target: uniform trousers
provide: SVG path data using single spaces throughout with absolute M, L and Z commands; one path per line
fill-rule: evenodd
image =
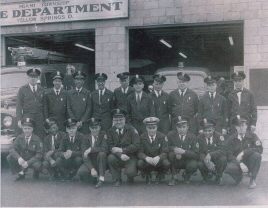
M 58 154 L 56 153 L 54 153 L 51 157 L 55 162 L 56 163 L 52 166 L 49 159 L 47 158 L 46 157 L 42 163 L 43 166 L 46 170 L 47 168 L 48 173 L 51 175 L 56 173 L 57 167 L 58 166 L 57 163 Z
M 261 164 L 262 157 L 260 153 L 256 152 L 255 152 L 246 158 L 243 158 L 241 162 L 245 164 L 248 168 L 249 172 L 252 174 L 251 177 L 251 178 L 255 180 L 259 171 Z M 226 168 L 224 172 L 227 174 L 231 175 L 234 180 L 237 180 L 242 174 L 242 169 L 240 168 L 240 164 L 238 161 L 234 160 L 232 160 L 232 161 L 228 163 Z
M 131 158 L 127 161 L 124 161 L 120 158 L 112 154 L 111 153 L 108 157 L 108 164 L 110 171 L 112 175 L 112 180 L 121 179 L 121 168 L 125 168 L 125 174 L 129 177 L 133 177 L 137 176 L 137 166 L 138 158 L 136 157 L 129 157 Z
M 58 165 L 58 166 L 64 175 L 66 177 L 72 169 L 74 169 L 74 173 L 76 173 L 76 172 L 80 167 L 83 163 L 82 157 L 72 157 L 68 159 L 62 158 L 63 157 L 58 157 L 56 161 Z
M 159 161 L 156 166 L 152 165 L 144 160 L 142 159 L 141 158 L 138 162 L 138 167 L 143 173 L 148 174 L 153 171 L 155 171 L 159 173 L 160 174 L 165 174 L 168 170 L 170 167 L 170 161 L 169 163 L 168 159 L 162 160 L 164 161 Z
M 9 164 L 11 171 L 13 175 L 19 173 L 20 171 L 24 171 L 26 172 L 28 168 L 31 168 L 35 171 L 39 172 L 41 171 L 41 167 L 42 165 L 40 160 L 36 159 L 36 160 L 34 159 L 32 163 L 27 165 L 30 165 L 25 169 L 21 166 L 19 165 L 18 160 L 11 155 L 10 154 L 7 156 L 7 160 Z

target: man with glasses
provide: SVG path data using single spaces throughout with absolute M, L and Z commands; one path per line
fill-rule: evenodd
M 138 133 L 131 125 L 125 123 L 126 111 L 124 110 L 116 109 L 112 111 L 112 115 L 114 124 L 114 126 L 108 130 L 107 135 L 108 141 L 108 147 L 110 155 L 108 157 L 108 163 L 110 171 L 112 175 L 112 179 L 116 181 L 114 185 L 116 187 L 120 186 L 122 182 L 121 175 L 121 168 L 125 168 L 125 173 L 128 178 L 128 182 L 131 183 L 134 181 L 134 177 L 138 175 L 137 172 L 137 161 L 138 163 L 137 153 L 140 148 L 140 141 Z
M 36 123 L 36 125 L 34 129 L 34 133 L 42 140 L 44 140 L 45 134 L 44 127 L 43 129 L 44 115 L 44 97 L 45 93 L 43 88 L 38 85 L 37 86 L 37 82 L 41 73 L 40 69 L 35 68 L 31 68 L 26 72 L 28 76 L 28 84 L 24 86 L 22 86 L 19 90 L 17 98 L 16 112 L 16 116 L 18 121 L 18 126 L 22 129 L 21 120 L 24 118 L 28 117 L 33 119 Z

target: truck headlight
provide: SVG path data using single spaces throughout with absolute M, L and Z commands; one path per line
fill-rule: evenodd
M 3 125 L 6 127 L 11 127 L 12 125 L 12 117 L 10 116 L 5 116 L 3 120 Z

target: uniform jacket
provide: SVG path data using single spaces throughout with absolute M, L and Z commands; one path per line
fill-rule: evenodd
M 147 93 L 143 92 L 141 98 L 140 104 L 140 108 L 138 108 L 136 100 L 136 94 L 134 93 L 128 96 L 127 107 L 127 111 L 128 115 L 127 118 L 127 122 L 131 123 L 135 120 L 139 121 L 137 122 L 142 122 L 145 118 L 150 117 L 154 117 L 155 115 L 155 108 L 153 107 L 153 103 L 152 99 Z
M 63 121 L 65 121 L 67 118 L 67 98 L 68 94 L 66 90 L 62 89 L 61 89 L 59 94 L 58 97 L 55 93 L 54 88 L 50 88 L 52 89 L 48 89 L 45 94 L 44 107 L 44 111 L 45 119 L 52 117 L 57 117 L 55 118 L 63 117 Z
M 126 94 L 123 94 L 122 89 L 121 87 L 117 88 L 114 90 L 114 94 L 115 108 L 126 110 L 127 110 L 127 97 L 131 94 L 135 92 L 134 88 L 133 88 L 129 86 L 128 90 Z
M 22 119 L 24 113 L 25 114 L 37 114 L 35 113 L 43 114 L 44 108 L 44 89 L 38 85 L 37 84 L 37 89 L 35 95 L 32 91 L 29 85 L 29 84 L 22 86 L 19 90 L 17 98 L 16 113 L 17 119 L 20 120 Z
M 123 154 L 125 154 L 129 156 L 136 156 L 137 153 L 140 149 L 140 139 L 138 134 L 136 130 L 131 125 L 125 124 L 124 131 L 123 129 L 123 134 L 121 139 L 121 143 L 119 143 L 119 136 L 116 130 L 115 126 L 114 126 L 108 130 L 107 135 L 108 149 L 111 154 L 111 149 L 114 147 L 119 147 L 123 149 L 122 155 Z M 119 157 L 121 156 L 121 153 L 116 153 L 115 155 Z
M 192 118 L 197 114 L 198 110 L 198 105 L 199 99 L 198 101 L 198 96 L 194 91 L 187 88 L 186 92 L 184 93 L 183 100 L 181 100 L 180 95 L 180 93 L 178 89 L 172 91 L 169 95 L 169 100 L 168 105 L 169 113 L 172 117 L 173 118 L 180 116 L 187 116 L 191 118 Z
M 103 120 L 105 118 L 111 118 L 111 111 L 112 111 L 114 107 L 113 92 L 105 88 L 105 92 L 102 97 L 102 102 L 100 105 L 99 100 L 99 90 L 96 90 L 92 92 L 91 97 L 91 110 L 90 117 L 99 118 Z
M 86 88 L 85 90 L 84 86 L 79 94 L 76 89 L 74 89 L 70 90 L 67 99 L 67 106 L 68 118 L 71 118 L 76 119 L 79 121 L 85 122 L 86 121 L 89 119 L 90 111 L 90 93 Z
M 170 131 L 167 136 L 168 140 L 169 152 L 171 152 L 175 150 L 173 149 L 177 147 L 183 149 L 187 151 L 182 155 L 182 158 L 193 159 L 198 159 L 199 149 L 199 144 L 195 135 L 191 133 L 188 132 L 186 135 L 185 140 L 183 141 L 180 140 L 179 133 L 175 130 Z
M 197 139 L 199 143 L 199 159 L 203 161 L 208 153 L 210 154 L 211 158 L 217 160 L 221 157 L 226 156 L 227 150 L 227 149 L 224 138 L 220 133 L 214 131 L 213 136 L 212 148 L 209 152 L 207 141 L 205 136 L 204 135 L 204 134 L 198 136 Z
M 157 118 L 162 119 L 169 119 L 168 102 L 168 98 L 169 96 L 167 92 L 161 91 L 161 96 L 159 96 L 157 97 L 154 91 L 149 94 L 151 97 L 153 101 L 155 109 L 155 114 Z
M 94 154 L 98 154 L 100 152 L 108 153 L 107 136 L 105 132 L 104 131 L 100 131 L 98 137 L 95 141 L 94 146 L 92 146 L 92 135 L 90 134 L 84 136 L 82 140 L 82 153 L 84 164 L 86 164 L 90 170 L 91 169 L 93 168 L 92 162 L 90 158 L 90 156 Z M 87 158 L 84 158 L 84 152 L 89 148 L 91 148 L 91 152 L 89 153 Z
M 235 133 L 229 137 L 227 144 L 228 152 L 228 161 L 235 160 L 239 153 L 240 154 L 243 150 L 244 154 L 243 158 L 246 158 L 250 156 L 255 152 L 257 152 L 261 154 L 263 153 L 263 149 L 262 144 L 260 140 L 256 134 L 251 132 L 247 132 L 242 142 L 238 138 L 238 133 Z
M 147 156 L 150 157 L 154 157 L 158 156 L 160 157 L 160 161 L 162 161 L 165 159 L 167 159 L 168 149 L 168 141 L 165 135 L 157 131 L 153 146 L 152 144 L 149 137 L 147 132 L 141 135 L 140 139 L 141 141 L 141 148 L 139 152 L 138 153 L 138 158 L 140 159 L 144 159 L 144 161 Z
M 54 152 L 51 156 L 59 151 L 60 144 L 63 138 L 64 138 L 68 135 L 66 133 L 59 131 L 57 134 L 57 136 L 55 140 L 54 141 L 54 145 L 55 147 Z M 46 136 L 44 140 L 44 157 L 45 157 L 47 153 L 51 150 L 52 150 L 52 135 L 50 134 Z M 50 160 L 53 158 L 49 158 Z
M 83 134 L 77 131 L 75 136 L 75 140 L 73 144 L 72 142 L 71 144 L 69 135 L 66 134 L 62 139 L 60 145 L 59 149 L 59 153 L 60 157 L 64 157 L 64 153 L 68 150 L 71 150 L 72 152 L 72 153 L 71 157 L 75 158 L 76 157 L 82 157 L 82 150 L 81 146 L 82 142 Z
M 14 158 L 18 160 L 18 158 L 22 157 L 25 161 L 27 161 L 29 166 L 36 162 L 36 161 L 40 161 L 41 162 L 43 155 L 43 144 L 39 137 L 34 134 L 32 134 L 31 139 L 28 145 L 28 148 L 27 146 L 25 138 L 25 134 L 20 134 L 15 140 L 10 149 L 10 153 Z
M 211 101 L 210 95 L 211 94 L 207 93 L 200 99 L 198 107 L 198 113 L 197 117 L 199 121 L 200 122 L 203 118 L 216 119 L 222 118 L 223 124 L 223 128 L 226 129 L 228 124 L 227 107 L 226 99 L 218 93 L 216 93 L 216 95 L 213 101 L 213 105 Z
M 245 115 L 251 118 L 251 124 L 255 126 L 256 126 L 257 118 L 257 109 L 256 105 L 254 101 L 253 94 L 252 92 L 245 88 L 243 88 L 243 90 L 241 94 L 241 103 L 239 106 L 238 97 L 236 91 L 233 91 L 229 93 L 227 101 L 227 105 L 228 115 L 230 119 L 230 121 L 238 115 Z

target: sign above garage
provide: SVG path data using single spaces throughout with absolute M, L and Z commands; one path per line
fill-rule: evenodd
M 128 18 L 128 0 L 74 0 L 64 1 L 60 0 L 58 1 L 46 1 L 34 3 L 27 3 L 0 5 L 0 26 L 16 25 L 27 24 L 48 23 L 61 22 L 71 21 L 94 20 L 104 19 L 121 18 Z

